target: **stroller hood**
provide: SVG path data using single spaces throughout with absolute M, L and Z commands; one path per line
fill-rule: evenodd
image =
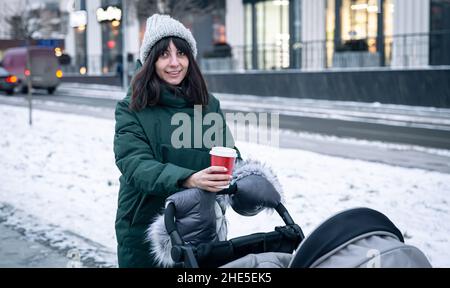
M 374 268 L 379 267 L 384 268 L 403 267 L 401 268 L 416 267 L 427 268 L 431 266 L 427 258 L 418 248 L 405 244 L 402 234 L 398 229 L 383 213 L 367 208 L 354 208 L 342 212 L 328 219 L 320 225 L 309 235 L 303 241 L 298 248 L 289 266 L 295 268 L 311 268 L 344 267 L 351 268 L 361 267 Z
M 221 267 L 232 268 L 261 268 L 265 267 L 276 268 L 431 268 L 431 264 L 422 251 L 413 246 L 405 244 L 402 234 L 397 228 L 386 216 L 379 212 L 368 208 L 357 208 L 344 211 L 331 217 L 321 224 L 307 237 L 301 243 L 297 248 L 294 255 L 285 253 L 272 253 L 251 254 L 228 263 Z

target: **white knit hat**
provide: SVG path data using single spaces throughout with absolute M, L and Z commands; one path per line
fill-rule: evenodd
M 149 52 L 154 45 L 161 39 L 166 37 L 173 36 L 181 38 L 185 40 L 189 45 L 191 49 L 192 53 L 195 59 L 197 52 L 196 42 L 192 34 L 183 24 L 167 15 L 154 14 L 147 19 L 146 25 L 146 29 L 140 49 L 140 59 L 143 64 L 148 56 Z

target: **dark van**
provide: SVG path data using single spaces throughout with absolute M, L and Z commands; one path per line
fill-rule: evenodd
M 26 47 L 11 48 L 6 50 L 3 57 L 2 64 L 5 69 L 19 78 L 21 92 L 27 93 L 28 88 L 26 78 L 26 76 L 31 74 L 31 84 L 33 88 L 42 89 L 46 89 L 50 95 L 52 94 L 60 83 L 60 79 L 62 76 L 62 72 L 59 66 L 58 58 L 57 58 L 53 49 L 48 47 L 32 46 L 28 47 L 28 54 Z M 31 70 L 27 69 L 27 58 L 29 55 Z

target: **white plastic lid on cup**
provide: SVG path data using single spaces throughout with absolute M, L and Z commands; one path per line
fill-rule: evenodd
M 213 155 L 221 157 L 227 157 L 236 158 L 237 156 L 236 150 L 231 148 L 223 147 L 213 147 L 210 152 L 211 155 Z

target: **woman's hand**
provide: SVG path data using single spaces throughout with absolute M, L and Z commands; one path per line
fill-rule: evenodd
M 184 181 L 183 186 L 187 188 L 199 188 L 211 192 L 217 192 L 223 190 L 223 188 L 217 188 L 220 186 L 225 186 L 229 185 L 232 178 L 232 176 L 225 174 L 228 170 L 224 167 L 216 166 L 211 166 L 192 175 Z

